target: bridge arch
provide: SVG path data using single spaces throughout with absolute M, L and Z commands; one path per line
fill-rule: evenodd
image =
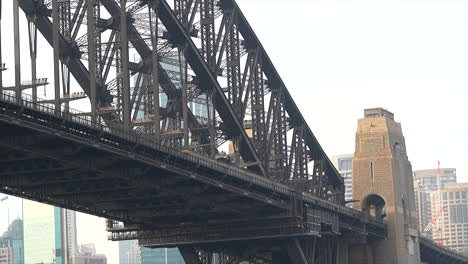
M 367 195 L 361 202 L 361 210 L 365 213 L 369 215 L 375 216 L 376 218 L 380 220 L 384 220 L 386 219 L 387 211 L 387 204 L 384 198 L 378 194 L 374 193 Z

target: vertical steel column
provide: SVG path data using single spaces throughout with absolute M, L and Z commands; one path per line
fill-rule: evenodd
M 117 47 L 115 54 L 115 60 L 116 80 L 115 78 L 116 84 L 116 104 L 116 111 L 121 117 L 122 99 L 122 95 L 121 97 L 122 91 L 122 79 L 120 78 L 119 77 L 121 73 L 122 69 L 121 62 L 121 58 L 120 37 L 120 32 L 116 37 L 115 44 Z
M 282 90 L 276 89 L 271 92 L 270 105 L 268 109 L 267 126 L 267 143 L 268 141 L 266 157 L 268 164 L 271 168 L 271 175 L 276 179 L 282 181 L 288 180 L 290 176 L 287 169 L 287 140 L 286 117 L 285 110 L 281 102 L 282 96 Z
M 279 99 L 278 99 L 280 91 L 275 90 L 271 94 L 270 102 L 267 113 L 266 124 L 267 139 L 266 156 L 265 160 L 269 161 L 267 164 L 269 168 L 270 175 L 274 178 L 277 178 L 276 175 L 278 171 L 278 166 L 276 166 L 277 142 L 276 140 L 278 132 L 277 125 L 278 121 L 278 107 L 280 107 Z M 271 162 L 273 159 L 274 163 Z
M 186 48 L 184 43 L 183 45 L 178 47 L 179 53 L 180 72 L 181 80 L 182 117 L 183 119 L 183 148 L 187 149 L 189 145 L 189 140 L 188 117 L 188 107 L 187 92 L 188 80 L 187 82 L 188 75 L 187 71 L 188 67 L 186 56 Z M 175 0 L 175 4 L 174 4 L 178 17 L 182 24 L 187 31 L 188 19 L 187 0 Z
M 258 48 L 255 52 L 255 58 L 253 62 L 251 70 L 250 75 L 253 79 L 249 81 L 251 85 L 251 104 L 252 126 L 253 137 L 259 158 L 265 163 L 266 141 L 265 122 L 264 97 L 263 76 L 263 72 L 261 66 L 261 56 L 260 51 Z
M 244 115 L 240 113 L 242 108 L 240 104 L 241 102 L 242 91 L 240 81 L 241 76 L 240 71 L 240 47 L 238 26 L 234 23 L 236 11 L 233 9 L 228 12 L 224 15 L 229 19 L 225 26 L 225 32 L 227 41 L 226 46 L 226 57 L 228 92 L 228 99 L 237 116 L 243 122 Z M 233 141 L 233 145 L 237 145 L 237 140 L 236 137 Z M 222 54 L 219 55 L 222 57 Z
M 304 138 L 304 126 L 299 126 L 294 128 L 291 149 L 289 166 L 292 171 L 292 178 L 296 188 L 301 191 L 310 192 L 311 186 L 311 181 L 308 174 L 308 156 L 306 148 L 306 144 Z
M 60 28 L 60 32 L 65 40 L 65 41 L 70 42 L 71 40 L 71 27 L 70 0 L 66 0 L 59 3 L 59 14 Z M 62 91 L 64 95 L 70 96 L 70 72 L 67 65 L 69 58 L 68 56 L 62 58 L 60 66 L 61 70 Z M 69 103 L 67 100 L 64 104 L 64 109 L 66 113 L 69 109 Z
M 206 95 L 207 101 L 207 113 L 208 125 L 209 133 L 210 153 L 210 157 L 214 158 L 216 153 L 216 140 L 215 142 L 216 135 L 215 131 L 216 121 L 216 111 L 214 105 L 214 91 L 208 91 Z
M 185 47 L 179 47 L 179 56 L 180 66 L 181 84 L 182 110 L 183 124 L 184 142 L 183 144 L 184 148 L 188 148 L 189 142 L 188 118 L 188 111 L 187 88 L 187 80 L 188 76 L 187 69 L 188 68 L 187 61 L 185 55 Z
M 233 21 L 229 21 L 231 22 L 226 24 L 226 33 L 228 36 L 228 42 L 226 50 L 227 68 L 228 90 L 228 98 L 231 104 L 237 115 L 240 115 L 240 109 L 239 104 L 241 92 L 240 90 L 241 86 L 240 59 L 240 49 L 239 32 L 238 27 Z M 229 18 L 234 21 L 235 17 L 233 13 Z M 231 12 L 235 12 L 234 10 Z
M 318 158 L 314 160 L 314 170 L 311 184 L 312 184 L 313 193 L 317 196 L 321 196 L 322 195 L 322 191 L 321 189 L 322 185 L 323 171 L 324 160 Z
M 201 4 L 200 11 L 200 15 L 202 47 L 202 52 L 209 67 L 212 72 L 216 72 L 216 48 L 215 44 L 214 21 L 214 5 L 213 0 L 202 0 L 200 4 Z
M 97 119 L 97 115 L 96 111 L 97 101 L 96 97 L 97 93 L 96 70 L 96 46 L 94 36 L 95 38 L 95 15 L 94 11 L 95 5 L 95 0 L 87 0 L 87 20 L 88 42 L 88 65 L 90 80 L 90 91 L 91 115 L 92 123 L 96 124 Z
M 160 141 L 160 112 L 159 110 L 160 104 L 159 95 L 160 97 L 159 88 L 159 59 L 157 50 L 158 44 L 158 10 L 157 6 L 153 6 L 153 9 L 149 4 L 148 8 L 150 25 L 150 30 L 152 46 L 152 95 L 153 107 L 152 112 L 154 116 L 153 121 L 155 141 L 159 143 Z M 151 4 L 156 5 L 159 3 L 153 3 Z
M 59 19 L 58 4 L 58 0 L 53 0 L 52 5 L 53 32 L 53 45 L 54 67 L 54 94 L 55 98 L 54 100 L 55 110 L 57 114 L 61 110 L 60 101 L 60 83 L 59 60 L 59 26 L 60 24 Z
M 37 18 L 35 14 L 32 14 L 27 17 L 28 19 L 28 27 L 29 45 L 31 64 L 31 76 L 33 84 L 37 81 L 36 71 L 37 67 L 36 68 L 37 54 L 37 28 L 35 24 L 36 22 L 36 18 Z M 32 90 L 33 103 L 37 101 L 37 86 L 33 85 Z
M 14 30 L 14 44 L 15 66 L 15 95 L 18 103 L 20 102 L 21 94 L 21 81 L 20 54 L 20 45 L 19 24 L 19 12 L 18 1 L 20 0 L 13 0 L 13 8 Z
M 288 126 L 287 121 L 286 112 L 283 105 L 281 105 L 279 116 L 279 119 L 277 123 L 278 125 L 277 129 L 278 131 L 278 136 L 277 149 L 278 147 L 277 153 L 282 156 L 280 160 L 278 161 L 279 165 L 283 170 L 281 171 L 284 171 L 284 176 L 282 177 L 288 177 L 289 179 L 289 174 L 285 173 L 289 171 L 287 160 L 288 160 L 288 153 L 287 136 Z M 282 97 L 282 93 L 279 100 L 280 105 L 283 100 Z
M 216 51 L 214 27 L 214 0 L 201 0 L 200 5 L 201 38 L 202 48 L 202 52 L 209 67 L 212 72 L 216 73 Z M 214 105 L 214 91 L 206 93 L 207 101 L 208 125 L 209 132 L 210 154 L 211 157 L 214 157 L 216 153 L 216 141 L 215 143 L 216 135 L 215 129 L 216 125 L 216 113 Z
M 121 32 L 120 36 L 122 53 L 121 54 L 122 71 L 121 74 L 123 90 L 122 94 L 123 108 L 123 124 L 126 129 L 130 129 L 130 116 L 132 110 L 130 106 L 130 94 L 129 71 L 128 67 L 129 59 L 128 36 L 128 30 L 126 8 L 126 0 L 120 0 L 120 28 Z M 136 108 L 135 111 L 139 111 Z

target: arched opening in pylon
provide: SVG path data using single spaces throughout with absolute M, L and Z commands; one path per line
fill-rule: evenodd
M 387 215 L 387 210 L 385 200 L 380 196 L 376 194 L 371 194 L 366 197 L 362 202 L 362 211 L 368 214 L 369 215 L 373 216 L 380 220 L 385 220 Z

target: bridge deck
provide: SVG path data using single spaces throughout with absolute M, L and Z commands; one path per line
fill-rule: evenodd
M 464 263 L 468 263 L 468 256 L 459 253 L 451 250 L 438 244 L 434 242 L 429 239 L 422 237 L 420 237 L 421 260 L 425 263 L 449 263 L 453 264 L 460 263 L 460 264 Z
M 96 127 L 88 118 L 68 112 L 56 111 L 50 106 L 35 104 L 25 96 L 20 100 L 5 92 L 0 101 L 0 121 L 2 128 L 0 142 L 6 158 L 2 163 L 1 186 L 3 192 L 84 212 L 133 224 L 162 228 L 182 224 L 195 224 L 267 217 L 288 217 L 292 201 L 302 201 L 312 214 L 326 212 L 336 215 L 342 232 L 349 231 L 377 236 L 384 236 L 385 225 L 375 220 L 366 218 L 358 211 L 326 201 L 305 193 L 299 193 L 286 185 L 278 183 L 241 168 L 197 154 L 181 152 L 158 144 L 144 136 L 100 125 Z M 290 233 L 320 235 L 320 231 L 312 226 Z

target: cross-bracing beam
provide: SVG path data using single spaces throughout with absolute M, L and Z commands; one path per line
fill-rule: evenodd
M 217 2 L 212 0 L 194 1 L 176 1 L 173 8 L 165 1 L 141 1 L 138 8 L 111 0 L 62 1 L 55 12 L 40 2 L 22 1 L 21 6 L 44 36 L 61 51 L 53 57 L 62 63 L 63 80 L 68 80 L 66 72 L 71 72 L 91 101 L 91 119 L 104 121 L 153 135 L 157 141 L 189 150 L 203 149 L 203 154 L 216 157 L 219 131 L 231 142 L 233 152 L 241 154 L 241 166 L 252 168 L 264 176 L 293 186 L 301 191 L 308 192 L 327 200 L 343 201 L 343 185 L 338 175 L 308 127 L 263 49 L 235 2 L 226 0 Z M 196 83 L 197 96 L 203 99 L 207 123 L 197 119 L 189 107 L 188 92 L 189 82 Z M 157 48 L 161 39 L 170 50 L 178 50 L 178 70 L 173 74 L 160 60 Z M 88 23 L 88 40 L 86 45 L 89 72 L 82 63 L 76 41 L 80 31 L 79 23 Z M 132 15 L 146 16 L 150 22 L 150 39 L 145 39 L 135 26 Z M 61 97 L 70 92 L 69 81 L 61 81 L 63 90 L 60 96 L 56 77 L 55 102 L 57 109 L 66 101 Z M 106 82 L 110 67 L 116 67 L 115 92 L 111 93 Z M 128 44 L 141 57 L 140 62 L 129 62 L 127 48 Z M 164 117 L 160 112 L 159 92 L 166 94 L 168 98 Z M 132 88 L 128 83 L 130 70 L 143 79 Z M 110 32 L 109 43 L 102 43 L 102 36 Z M 57 23 L 49 22 L 50 13 L 56 17 Z M 110 17 L 106 18 L 101 15 L 104 8 Z M 199 47 L 193 40 L 200 36 Z M 227 88 L 222 88 L 220 82 L 227 82 Z M 59 34 L 53 34 L 54 30 L 59 25 Z M 136 120 L 140 114 L 144 114 L 142 120 Z M 189 81 L 188 74 L 189 70 L 193 78 Z M 197 28 L 202 32 L 198 37 Z

